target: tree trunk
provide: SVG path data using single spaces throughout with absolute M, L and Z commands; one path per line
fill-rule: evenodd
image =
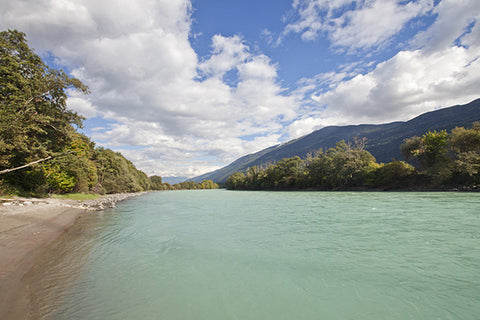
M 7 169 L 3 170 L 0 171 L 0 174 L 3 174 L 21 169 L 34 165 L 38 163 L 46 161 L 51 159 L 54 158 L 67 155 L 73 153 L 74 153 L 74 151 L 70 151 L 65 153 L 47 157 L 42 159 L 37 160 L 21 166 L 14 168 Z
M 33 162 L 31 162 L 22 166 L 21 166 L 14 168 L 7 169 L 0 171 L 0 174 L 4 174 L 10 172 L 25 168 L 33 165 L 50 159 L 53 157 L 51 156 L 49 156 L 49 157 L 37 160 Z

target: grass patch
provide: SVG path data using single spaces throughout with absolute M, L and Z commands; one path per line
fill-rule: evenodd
M 69 194 L 53 195 L 52 194 L 52 198 L 61 199 L 80 200 L 94 200 L 99 198 L 103 195 L 95 194 L 73 193 L 67 193 Z

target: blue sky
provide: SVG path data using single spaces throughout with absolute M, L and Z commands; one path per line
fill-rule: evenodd
M 8 0 L 0 2 L 0 27 L 25 31 L 30 45 L 51 65 L 63 68 L 89 86 L 92 94 L 85 96 L 71 91 L 68 106 L 87 118 L 84 131 L 98 144 L 121 152 L 149 175 L 192 177 L 221 167 L 244 155 L 293 139 L 329 125 L 376 123 L 404 120 L 435 109 L 468 102 L 480 96 L 480 2 L 476 0 L 255 0 L 234 1 L 176 0 L 75 0 Z

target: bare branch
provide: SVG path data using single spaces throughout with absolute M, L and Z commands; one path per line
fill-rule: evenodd
M 0 174 L 4 174 L 10 172 L 22 169 L 36 164 L 50 159 L 53 157 L 51 156 L 49 156 L 49 157 L 37 160 L 38 161 L 31 162 L 25 165 L 19 167 L 7 169 L 0 171 Z
M 47 157 L 42 159 L 37 160 L 21 166 L 13 168 L 7 169 L 0 171 L 0 174 L 4 174 L 10 172 L 19 170 L 36 164 L 49 160 L 53 158 L 58 158 L 56 157 L 64 156 L 75 152 L 73 151 L 69 151 L 71 152 L 68 152 L 52 156 Z

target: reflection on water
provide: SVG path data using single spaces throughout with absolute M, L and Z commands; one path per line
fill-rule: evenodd
M 28 299 L 31 305 L 29 306 L 31 319 L 50 319 L 68 299 L 70 294 L 68 290 L 74 287 L 78 289 L 78 282 L 84 270 L 91 260 L 90 254 L 103 230 L 108 226 L 108 221 L 113 212 L 105 211 L 103 212 L 88 212 L 82 215 L 68 231 L 41 252 L 35 262 L 35 266 L 25 275 L 22 281 L 29 285 L 26 294 L 29 295 Z
M 85 215 L 49 252 L 55 254 L 55 260 L 46 254 L 38 269 L 29 274 L 33 284 L 32 297 L 40 319 L 369 319 L 477 319 L 480 309 L 480 201 L 478 194 L 460 193 L 406 193 L 234 192 L 218 190 L 214 191 L 187 191 L 154 193 L 123 203 L 115 210 Z

